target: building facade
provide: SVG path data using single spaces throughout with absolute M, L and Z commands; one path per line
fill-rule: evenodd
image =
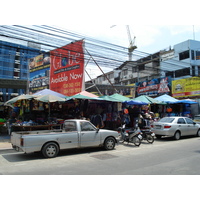
M 38 55 L 42 53 L 41 52 L 40 49 L 37 49 L 22 45 L 4 41 L 0 41 L 0 102 L 4 102 L 15 96 L 23 94 L 26 94 L 28 77 L 29 77 L 29 70 L 28 66 L 29 59 Z

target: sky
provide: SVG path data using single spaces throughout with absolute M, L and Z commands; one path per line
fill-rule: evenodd
M 0 7 L 9 8 L 9 13 L 7 9 L 2 9 L 0 15 L 0 24 L 17 24 L 28 25 L 35 24 L 39 25 L 43 24 L 48 25 L 55 25 L 81 34 L 85 34 L 96 39 L 123 46 L 128 48 L 129 42 L 126 29 L 126 25 L 129 24 L 132 37 L 136 36 L 136 40 L 137 50 L 151 54 L 167 48 L 172 47 L 176 44 L 189 39 L 195 39 L 200 41 L 199 9 L 199 1 L 195 0 L 191 0 L 186 3 L 180 0 L 170 0 L 166 1 L 152 0 L 125 0 L 121 1 L 107 0 L 96 1 L 90 0 L 84 0 L 69 1 L 59 0 L 50 2 L 46 0 L 41 1 L 36 0 L 29 6 L 25 0 L 12 0 L 3 2 Z M 93 78 L 101 74 L 101 72 L 96 68 L 87 67 Z M 108 68 L 103 70 L 106 72 L 112 70 Z M 116 25 L 115 27 L 111 28 L 112 25 Z
M 169 47 L 173 48 L 173 46 L 181 42 L 191 39 L 200 40 L 200 25 L 136 25 L 132 24 L 134 25 L 129 25 L 130 30 L 132 39 L 135 35 L 135 43 L 138 48 L 135 50 L 151 54 L 165 49 L 169 49 Z M 129 45 L 129 38 L 127 32 L 126 25 L 115 25 L 114 28 L 112 24 L 108 25 L 107 24 L 99 25 L 93 25 L 91 30 L 91 26 L 88 26 L 84 24 L 82 25 L 71 25 L 65 27 L 63 26 L 59 26 L 82 34 L 84 34 L 93 37 L 93 38 L 126 47 L 130 46 Z M 102 74 L 98 68 L 93 66 L 88 66 L 87 69 L 93 78 L 101 74 Z M 113 69 L 107 68 L 102 68 L 105 73 L 110 71 Z M 87 76 L 85 80 L 89 80 Z M 128 54 L 127 59 L 128 61 Z

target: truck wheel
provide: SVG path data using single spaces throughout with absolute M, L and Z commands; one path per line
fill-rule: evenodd
M 115 146 L 115 139 L 111 137 L 110 137 L 106 139 L 104 143 L 104 148 L 107 150 L 113 150 Z
M 42 153 L 44 157 L 49 158 L 51 158 L 56 157 L 59 151 L 59 148 L 57 144 L 52 142 L 48 143 L 45 145 L 44 146 L 42 149 Z

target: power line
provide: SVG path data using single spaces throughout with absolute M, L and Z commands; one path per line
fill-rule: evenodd
M 16 25 L 10 26 L 6 25 L 2 25 L 0 28 L 0 35 L 7 38 L 20 40 L 26 42 L 33 42 L 41 45 L 43 51 L 49 51 L 57 48 L 61 48 L 68 43 L 73 42 L 71 41 L 79 40 L 84 38 L 87 48 L 90 53 L 99 64 L 103 67 L 114 69 L 118 67 L 124 63 L 128 54 L 128 48 L 106 42 L 84 35 L 63 29 L 55 26 L 39 25 L 26 26 Z M 175 71 L 176 69 L 180 69 L 185 62 L 180 63 L 177 59 L 172 61 L 163 61 L 168 66 L 166 66 L 166 71 Z M 151 61 L 150 57 L 152 54 L 136 50 L 135 50 L 133 54 L 137 58 L 141 59 L 149 56 L 149 61 Z M 85 52 L 85 60 L 89 59 L 89 55 Z M 157 70 L 165 71 L 165 70 L 161 70 L 158 66 Z

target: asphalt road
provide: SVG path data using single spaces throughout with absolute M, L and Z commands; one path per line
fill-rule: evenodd
M 20 152 L 15 152 L 14 150 L 0 151 L 0 174 L 3 175 L 200 175 L 200 138 L 194 137 L 187 137 L 175 142 L 172 138 L 164 138 L 159 140 L 155 140 L 154 144 L 149 144 L 144 140 L 139 148 L 132 145 L 120 144 L 116 146 L 115 150 L 111 151 L 106 151 L 100 148 L 90 148 L 86 149 L 61 151 L 57 158 L 47 159 L 43 158 L 41 154 L 24 154 Z

